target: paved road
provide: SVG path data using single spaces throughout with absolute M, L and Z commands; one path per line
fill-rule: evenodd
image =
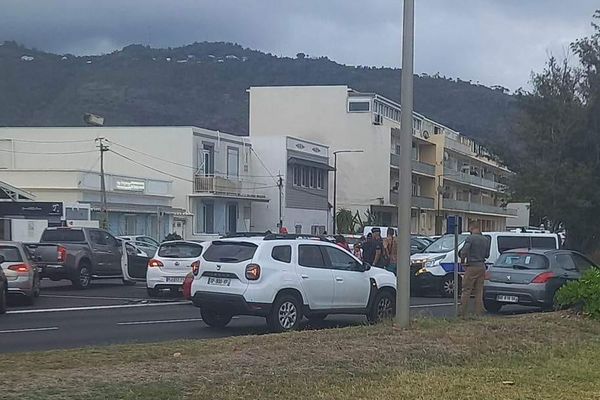
M 42 295 L 33 306 L 20 305 L 17 299 L 10 299 L 8 315 L 0 316 L 0 353 L 71 348 L 75 347 L 104 345 L 121 343 L 154 342 L 177 339 L 206 339 L 229 336 L 268 333 L 263 318 L 241 316 L 235 318 L 227 328 L 219 330 L 209 328 L 201 321 L 199 310 L 188 302 L 176 296 L 165 296 L 158 299 L 150 299 L 143 284 L 130 287 L 123 286 L 120 281 L 96 281 L 92 288 L 84 291 L 74 290 L 67 281 L 56 282 L 42 281 Z M 452 302 L 448 299 L 419 297 L 411 299 L 411 311 L 413 315 L 425 315 L 441 317 L 451 316 L 453 312 Z M 313 326 L 305 322 L 304 329 L 326 328 L 365 323 L 365 318 L 356 316 L 330 316 L 323 322 Z M 504 312 L 509 314 L 513 313 L 530 312 L 530 309 L 511 307 Z

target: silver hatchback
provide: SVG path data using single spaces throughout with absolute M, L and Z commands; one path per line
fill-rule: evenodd
M 557 290 L 567 282 L 579 279 L 584 271 L 590 268 L 597 267 L 594 263 L 581 254 L 573 251 L 561 250 L 523 249 L 525 250 L 511 250 L 502 254 L 494 265 L 487 271 L 484 289 L 484 302 L 486 309 L 490 312 L 498 312 L 505 305 L 512 304 L 539 307 L 545 309 L 553 309 Z
M 32 304 L 40 293 L 40 275 L 32 256 L 24 245 L 19 242 L 0 242 L 0 265 L 6 277 L 8 292 L 9 295 L 18 295 L 24 298 L 27 304 Z

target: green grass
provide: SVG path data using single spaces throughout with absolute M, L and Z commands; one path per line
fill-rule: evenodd
M 356 327 L 285 334 L 174 342 L 146 345 L 126 345 L 88 349 L 3 355 L 0 382 L 14 382 L 9 385 L 0 384 L 0 398 L 17 399 L 305 399 L 600 399 L 600 323 L 560 313 L 550 313 L 507 318 L 495 318 L 458 322 L 439 320 L 416 320 L 410 330 L 401 330 L 389 325 Z

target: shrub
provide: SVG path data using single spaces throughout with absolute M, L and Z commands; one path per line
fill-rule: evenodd
M 557 291 L 556 302 L 563 307 L 581 307 L 583 312 L 593 318 L 600 319 L 600 269 L 592 268 L 584 273 L 580 280 L 568 283 Z

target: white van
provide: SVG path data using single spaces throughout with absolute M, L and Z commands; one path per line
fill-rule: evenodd
M 411 293 L 418 294 L 424 292 L 431 292 L 438 293 L 445 297 L 452 297 L 454 292 L 454 234 L 449 234 L 441 237 L 425 249 L 423 253 L 411 255 Z M 490 257 L 486 261 L 486 265 L 492 265 L 504 251 L 521 248 L 532 249 L 560 249 L 560 240 L 557 234 L 547 233 L 533 233 L 527 232 L 523 233 L 511 232 L 490 232 L 482 234 L 491 240 Z M 458 248 L 460 252 L 468 233 L 458 235 Z M 458 272 L 463 272 L 461 266 Z

